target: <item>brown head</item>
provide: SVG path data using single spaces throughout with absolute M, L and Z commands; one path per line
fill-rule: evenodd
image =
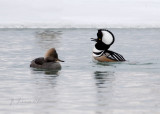
M 58 61 L 63 62 L 65 61 L 60 60 L 58 57 L 58 55 L 55 48 L 52 48 L 50 49 L 46 52 L 45 57 L 44 56 L 45 61 L 50 62 Z

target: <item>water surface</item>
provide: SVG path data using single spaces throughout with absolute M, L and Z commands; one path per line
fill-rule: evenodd
M 90 38 L 96 37 L 97 29 L 0 29 L 0 81 L 1 79 L 0 88 L 0 112 L 6 114 L 10 113 L 15 114 L 65 114 L 67 113 L 72 114 L 119 114 L 156 114 L 160 113 L 160 53 L 159 55 L 160 47 L 160 29 L 109 29 L 115 34 L 115 43 L 111 46 L 110 50 L 117 52 L 123 55 L 127 61 L 120 63 L 100 63 L 92 61 L 92 50 L 95 43 L 90 41 Z M 66 62 L 61 63 L 62 67 L 61 71 L 55 71 L 37 70 L 29 68 L 30 61 L 37 57 L 41 57 L 45 55 L 46 50 L 53 47 L 56 48 L 60 58 Z

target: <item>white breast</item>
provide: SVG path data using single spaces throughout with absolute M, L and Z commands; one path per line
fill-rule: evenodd
M 102 55 L 104 51 L 105 50 L 100 50 L 96 49 L 96 47 L 93 48 L 93 52 L 92 56 L 94 57 L 98 57 Z

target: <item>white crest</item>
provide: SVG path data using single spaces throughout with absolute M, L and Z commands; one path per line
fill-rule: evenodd
M 112 35 L 110 35 L 112 34 L 107 31 L 102 31 L 102 36 L 103 34 L 102 41 L 102 42 L 106 44 L 106 45 L 110 45 L 113 41 L 114 40 Z

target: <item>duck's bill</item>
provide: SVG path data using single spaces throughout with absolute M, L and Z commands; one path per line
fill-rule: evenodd
M 95 38 L 91 38 L 91 41 L 93 41 L 97 42 L 97 39 Z
M 63 60 L 57 59 L 57 61 L 61 62 L 65 62 Z

